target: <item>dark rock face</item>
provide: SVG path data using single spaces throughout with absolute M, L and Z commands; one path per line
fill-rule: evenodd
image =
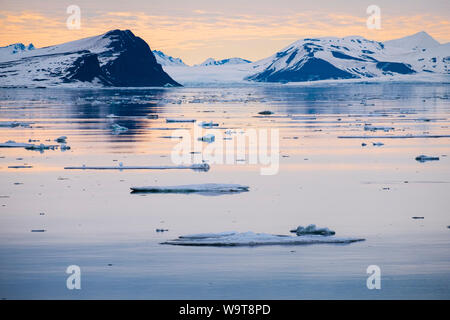
M 103 37 L 112 40 L 105 51 L 98 54 L 88 53 L 78 58 L 67 70 L 66 81 L 77 80 L 91 82 L 96 78 L 104 85 L 123 87 L 166 86 L 181 86 L 175 81 L 163 70 L 161 65 L 157 63 L 153 53 L 147 43 L 142 39 L 136 36 L 129 30 L 114 30 L 105 34 Z M 102 65 L 100 65 L 99 58 L 108 60 Z
M 99 80 L 103 84 L 108 85 L 112 85 L 107 79 L 100 67 L 98 57 L 98 55 L 87 52 L 83 55 L 75 60 L 75 61 L 71 67 L 67 69 L 68 74 L 65 79 L 66 82 L 70 82 L 72 80 L 78 80 L 84 82 L 91 82 L 95 79 Z
M 285 70 L 275 71 L 269 68 L 262 72 L 248 78 L 248 80 L 271 82 L 292 82 L 311 81 L 333 79 L 346 79 L 355 78 L 356 76 L 350 73 L 335 67 L 331 63 L 319 58 L 311 58 L 309 57 L 296 64 L 293 68 Z
M 377 68 L 386 72 L 392 72 L 402 74 L 411 74 L 416 72 L 408 65 L 404 63 L 392 62 L 378 62 L 376 65 Z
M 135 36 L 130 30 L 120 31 L 122 30 L 113 30 L 103 36 L 114 39 L 109 46 L 112 52 L 121 52 L 117 58 L 112 60 L 101 68 L 114 86 L 163 86 L 165 85 L 180 86 L 177 82 L 172 79 L 167 73 L 163 71 L 162 66 L 158 64 L 154 55 L 147 43 L 140 38 Z

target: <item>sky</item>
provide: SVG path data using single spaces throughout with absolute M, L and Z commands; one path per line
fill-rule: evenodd
M 38 1 L 10 0 L 0 0 L 0 47 L 15 43 L 32 43 L 37 47 L 47 46 L 105 33 L 112 29 L 129 29 L 148 43 L 152 50 L 160 50 L 169 55 L 182 58 L 187 64 L 198 64 L 210 57 L 217 59 L 239 57 L 254 61 L 267 57 L 299 39 L 309 37 L 334 36 L 338 37 L 358 35 L 377 41 L 389 40 L 413 34 L 420 31 L 425 31 L 442 43 L 450 42 L 450 0 L 409 1 L 375 0 L 368 1 L 362 0 L 316 0 L 312 1 L 294 0 L 221 0 L 167 0 L 163 1 L 145 0 L 42 0 Z M 369 15 L 367 9 L 369 5 L 376 5 L 380 8 L 381 29 L 369 29 L 366 24 Z M 67 7 L 71 5 L 77 5 L 80 9 L 80 29 L 68 29 L 66 23 L 68 16 Z

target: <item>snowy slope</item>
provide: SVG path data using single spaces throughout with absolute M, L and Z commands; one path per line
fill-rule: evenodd
M 175 86 L 180 85 L 162 70 L 161 65 L 157 63 L 155 58 L 148 45 L 140 38 L 135 36 L 131 31 L 114 30 L 101 35 L 53 46 L 32 50 L 23 50 L 14 54 L 5 54 L 0 56 L 0 86 L 56 86 L 63 85 L 78 86 L 82 85 L 87 86 L 97 85 L 104 86 L 161 86 L 168 85 Z
M 410 75 L 420 73 L 430 73 L 449 74 L 450 68 L 450 53 L 448 44 L 442 45 L 423 31 L 414 35 L 400 39 L 389 41 L 385 43 L 373 41 L 357 36 L 352 36 L 341 38 L 330 37 L 318 38 L 308 38 L 297 41 L 268 58 L 253 63 L 252 68 L 254 72 L 245 79 L 263 82 L 292 82 L 337 79 L 385 78 L 400 75 Z
M 233 65 L 246 64 L 251 63 L 251 61 L 240 58 L 234 57 L 236 58 L 231 58 L 220 60 L 216 60 L 212 58 L 209 58 L 207 59 L 202 63 L 196 66 L 212 66 L 229 65 Z
M 3 61 L 8 59 L 12 56 L 21 54 L 28 51 L 34 50 L 36 48 L 31 43 L 27 46 L 21 43 L 15 43 L 17 44 L 12 44 L 4 47 L 0 47 L 0 61 Z
M 171 56 L 165 54 L 161 51 L 155 50 L 153 50 L 153 53 L 156 59 L 156 61 L 164 67 L 165 66 L 188 66 L 179 58 L 174 58 Z

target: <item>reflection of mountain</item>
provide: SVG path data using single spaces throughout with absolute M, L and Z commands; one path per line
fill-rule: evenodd
M 168 75 L 157 62 L 152 52 L 146 42 L 129 31 L 114 30 L 101 35 L 53 46 L 31 50 L 22 50 L 13 54 L 7 54 L 4 47 L 0 52 L 0 86 L 29 86 L 33 87 L 63 85 L 67 86 L 94 85 L 125 87 L 176 86 L 180 85 Z

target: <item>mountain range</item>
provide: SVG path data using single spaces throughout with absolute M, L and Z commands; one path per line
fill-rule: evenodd
M 254 62 L 240 58 L 217 60 L 210 58 L 198 65 L 189 67 L 179 58 L 174 58 L 156 50 L 152 51 L 146 42 L 128 30 L 113 30 L 101 35 L 48 47 L 36 49 L 33 45 L 15 44 L 0 48 L 0 87 L 17 86 L 116 86 L 120 87 L 179 86 L 179 83 L 200 82 L 254 81 L 259 82 L 293 82 L 347 79 L 394 79 L 398 76 L 421 75 L 431 75 L 448 76 L 450 72 L 450 43 L 441 44 L 425 32 L 421 32 L 399 39 L 382 42 L 369 40 L 359 36 L 306 38 L 297 41 L 267 58 Z

